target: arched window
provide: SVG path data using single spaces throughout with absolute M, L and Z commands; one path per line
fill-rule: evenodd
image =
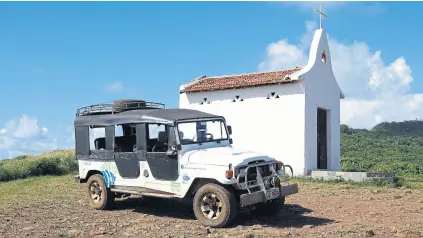
M 323 63 L 326 63 L 326 54 L 325 50 L 323 50 L 321 58 Z

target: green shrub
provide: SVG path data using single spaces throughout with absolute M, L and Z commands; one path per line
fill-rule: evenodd
M 393 122 L 389 123 L 385 122 L 377 125 L 369 131 L 350 128 L 346 125 L 342 125 L 341 129 L 341 170 L 353 172 L 393 172 L 398 176 L 415 177 L 423 174 L 423 121 L 415 121 Z
M 54 151 L 37 156 L 20 156 L 14 159 L 6 160 L 1 161 L 0 166 L 0 181 L 7 181 L 26 178 L 34 176 L 51 175 L 62 175 L 78 171 L 78 166 L 76 158 L 75 160 L 75 155 L 74 150 L 56 150 Z
M 296 176 L 291 179 L 292 182 L 314 182 L 318 183 L 335 184 L 344 184 L 358 186 L 363 186 L 368 187 L 366 186 L 375 187 L 399 187 L 403 185 L 403 180 L 401 179 L 395 178 L 394 180 L 387 178 L 377 178 L 373 179 L 365 180 L 358 182 L 350 180 L 340 179 L 342 178 L 336 178 L 328 180 L 324 180 L 315 178 L 300 176 Z

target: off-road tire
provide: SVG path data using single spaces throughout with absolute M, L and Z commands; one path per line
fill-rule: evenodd
M 91 176 L 90 176 L 87 182 L 87 196 L 91 207 L 97 210 L 106 210 L 111 208 L 113 204 L 115 198 L 114 193 L 110 191 L 110 189 L 106 187 L 106 184 L 103 176 L 99 174 L 95 174 Z M 100 200 L 97 202 L 94 201 L 92 197 L 91 187 L 93 183 L 97 183 L 101 189 Z
M 237 214 L 237 203 L 233 193 L 232 193 L 223 187 L 217 184 L 210 183 L 202 186 L 198 190 L 195 194 L 193 201 L 193 207 L 194 213 L 197 219 L 201 223 L 205 226 L 216 228 L 227 226 L 229 224 L 230 224 Z M 222 204 L 219 217 L 215 219 L 210 219 L 205 216 L 201 208 L 201 204 L 204 197 L 211 194 L 214 194 Z
M 123 112 L 123 111 L 136 109 L 138 106 L 139 105 L 146 105 L 146 101 L 142 100 L 138 100 L 132 99 L 134 100 L 117 100 L 113 101 L 112 106 L 112 110 L 115 112 Z
M 283 207 L 285 202 L 285 198 L 284 196 L 280 196 L 279 198 L 271 200 L 267 202 L 255 204 L 255 209 L 251 211 L 251 213 L 256 215 L 265 216 L 269 217 L 274 216 L 279 213 L 282 208 Z

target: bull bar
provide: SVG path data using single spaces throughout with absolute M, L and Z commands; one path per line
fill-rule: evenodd
M 238 187 L 244 189 L 249 192 L 240 196 L 240 203 L 241 207 L 242 207 L 275 199 L 281 196 L 286 196 L 298 193 L 298 184 L 289 184 L 285 176 L 285 167 L 283 164 L 284 178 L 285 185 L 282 186 L 281 182 L 278 177 L 278 174 L 275 169 L 276 162 L 262 162 L 261 163 L 251 164 L 246 167 L 244 171 L 240 171 L 236 178 Z M 268 176 L 263 177 L 260 172 L 259 167 L 265 166 L 269 166 L 269 169 L 272 173 Z M 247 180 L 249 173 L 254 170 L 256 171 L 256 180 L 250 181 Z M 240 178 L 244 178 L 244 183 L 240 182 Z M 255 188 L 259 188 L 259 191 L 251 191 Z

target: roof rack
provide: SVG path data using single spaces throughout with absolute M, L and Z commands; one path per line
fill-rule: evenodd
M 140 100 L 118 100 L 111 103 L 96 104 L 78 108 L 76 112 L 76 116 L 94 115 L 105 114 L 112 114 L 130 110 L 149 109 L 165 109 L 165 104 L 153 102 L 149 102 Z

